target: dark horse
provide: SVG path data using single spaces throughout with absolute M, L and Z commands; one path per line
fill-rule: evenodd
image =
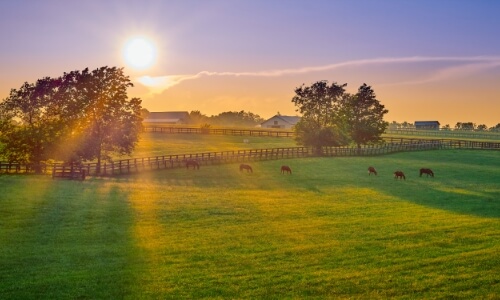
M 199 163 L 195 160 L 187 160 L 186 163 L 186 167 L 188 170 L 191 165 L 193 168 L 194 169 L 198 169 L 200 168 Z
M 282 167 L 281 165 L 281 172 L 283 175 L 286 171 L 288 174 L 292 174 L 292 171 L 290 167 L 288 166 L 283 165 Z
M 394 178 L 397 179 L 404 179 L 404 180 L 406 179 L 404 173 L 401 171 L 395 171 L 394 174 Z
M 253 173 L 252 167 L 250 165 L 244 164 L 240 164 L 239 169 L 240 171 L 247 170 L 247 174 L 249 172 Z
M 370 166 L 368 169 L 369 176 L 370 175 L 373 173 L 376 175 L 377 175 L 377 172 L 374 167 Z
M 432 170 L 427 168 L 421 168 L 420 171 L 420 176 L 421 178 L 422 174 L 427 174 L 427 178 L 430 174 L 431 177 L 434 177 L 434 174 Z

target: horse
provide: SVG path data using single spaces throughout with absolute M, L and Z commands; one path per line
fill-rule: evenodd
M 368 169 L 369 176 L 370 175 L 373 173 L 376 175 L 377 175 L 377 172 L 374 167 L 370 166 Z
M 290 167 L 285 165 L 281 166 L 281 172 L 283 175 L 286 171 L 288 174 L 292 174 L 292 171 Z
M 422 177 L 422 174 L 426 174 L 428 178 L 429 174 L 432 177 L 434 177 L 434 174 L 432 170 L 427 168 L 421 168 L 420 171 L 420 177 Z
M 252 167 L 250 165 L 244 164 L 240 164 L 239 168 L 240 172 L 244 170 L 247 170 L 247 174 L 249 172 L 253 173 Z
M 193 168 L 194 169 L 198 169 L 200 168 L 199 163 L 195 160 L 194 160 L 191 159 L 186 161 L 186 167 L 188 170 L 191 165 Z
M 404 179 L 404 180 L 406 179 L 404 173 L 401 171 L 395 171 L 394 174 L 394 178 L 397 179 Z

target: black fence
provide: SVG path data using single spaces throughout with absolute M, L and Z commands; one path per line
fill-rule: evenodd
M 96 163 L 79 164 L 78 168 L 87 175 L 94 176 L 112 176 L 128 174 L 151 170 L 185 168 L 187 160 L 195 160 L 201 165 L 212 165 L 243 162 L 321 156 L 375 156 L 399 152 L 447 149 L 471 149 L 500 150 L 500 142 L 487 142 L 460 140 L 391 138 L 385 138 L 383 143 L 359 147 L 327 147 L 317 150 L 307 147 L 298 147 L 240 150 L 216 152 L 208 152 L 189 154 L 166 155 L 153 157 L 126 159 L 102 163 L 99 170 Z M 26 165 L 15 163 L 0 163 L 0 173 L 33 173 L 37 170 L 42 173 L 53 172 L 66 168 L 64 164 L 38 165 Z
M 227 128 L 204 128 L 188 127 L 166 126 L 145 126 L 143 131 L 150 132 L 154 132 L 172 134 L 200 134 L 221 135 L 244 136 L 252 136 L 275 137 L 294 137 L 294 131 L 267 130 L 259 129 L 249 129 Z
M 398 135 L 409 136 L 432 137 L 442 138 L 445 139 L 450 138 L 469 139 L 473 139 L 500 140 L 500 131 L 488 131 L 448 130 L 429 130 L 407 129 L 389 129 L 384 133 L 387 135 Z

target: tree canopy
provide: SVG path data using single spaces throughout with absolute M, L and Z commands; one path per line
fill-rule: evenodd
M 21 88 L 11 90 L 10 96 L 0 103 L 0 142 L 5 145 L 0 151 L 7 159 L 38 164 L 42 161 L 49 159 L 69 161 L 98 159 L 98 170 L 102 159 L 109 158 L 109 153 L 131 153 L 138 139 L 141 127 L 141 100 L 137 98 L 128 99 L 127 88 L 132 86 L 128 76 L 124 75 L 122 68 L 110 67 L 102 67 L 92 71 L 86 70 L 69 72 L 58 78 L 42 78 L 34 84 L 25 83 Z
M 319 152 L 322 146 L 333 146 L 346 145 L 351 142 L 359 145 L 378 142 L 381 135 L 389 124 L 382 119 L 388 111 L 376 98 L 374 91 L 370 86 L 363 84 L 353 96 L 345 91 L 346 84 L 328 83 L 328 81 L 319 81 L 309 86 L 302 86 L 295 89 L 295 95 L 291 100 L 297 107 L 297 111 L 304 115 L 295 127 L 296 139 L 299 144 L 315 147 Z

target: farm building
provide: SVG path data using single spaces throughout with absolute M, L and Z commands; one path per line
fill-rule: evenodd
M 172 112 L 150 112 L 143 122 L 145 123 L 152 124 L 156 124 L 160 123 L 165 124 L 187 124 L 189 121 L 189 113 L 186 111 L 176 111 Z
M 300 120 L 300 116 L 291 116 L 275 115 L 261 124 L 262 129 L 263 128 L 275 128 L 286 129 L 290 129 Z
M 418 130 L 439 130 L 440 124 L 438 121 L 415 121 L 415 128 Z

